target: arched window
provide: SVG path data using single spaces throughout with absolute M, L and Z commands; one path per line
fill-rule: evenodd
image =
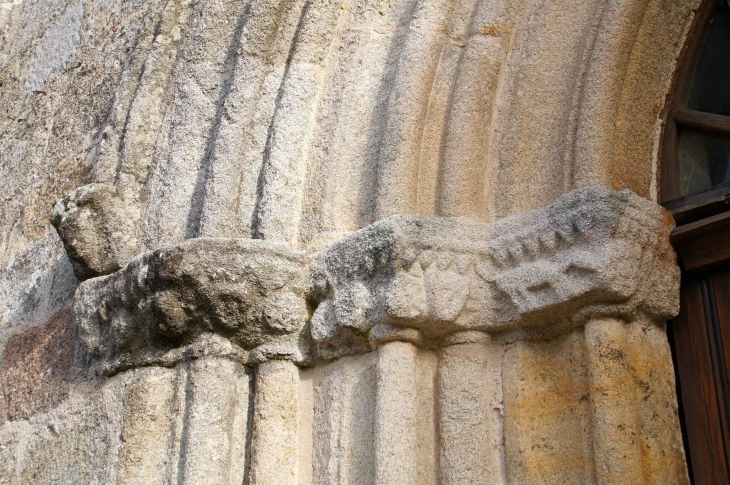
M 730 83 L 730 6 L 726 0 L 706 0 L 698 11 L 680 62 L 668 106 L 660 160 L 660 200 L 674 215 L 677 225 L 671 236 L 682 270 L 680 315 L 667 326 L 675 362 L 681 419 L 691 477 L 694 484 L 730 483 Z
M 696 24 L 686 48 L 671 98 L 669 114 L 665 130 L 661 195 L 664 201 L 711 189 L 730 182 L 730 6 L 724 1 L 713 0 L 706 3 L 698 13 Z

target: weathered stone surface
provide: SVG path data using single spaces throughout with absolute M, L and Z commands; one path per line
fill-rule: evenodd
M 375 414 L 375 483 L 386 485 L 417 485 L 418 448 L 416 427 L 418 414 L 418 347 L 409 342 L 392 341 L 384 344 L 378 350 L 376 407 Z
M 452 344 L 441 349 L 439 356 L 439 388 L 438 395 L 441 484 L 452 485 L 466 483 L 503 484 L 506 472 L 503 458 L 504 446 L 501 430 L 503 426 L 502 385 L 502 372 L 501 363 L 504 352 L 501 346 L 488 342 Z
M 0 423 L 0 484 L 137 484 L 162 485 L 171 483 L 192 484 L 241 485 L 248 462 L 246 455 L 250 421 L 249 369 L 227 359 L 203 358 L 168 368 L 153 366 L 123 372 L 92 385 L 77 385 L 61 405 L 46 413 L 36 412 L 31 418 Z
M 132 211 L 117 225 L 89 216 L 81 269 L 90 262 L 113 273 L 138 253 L 180 244 L 189 237 L 262 237 L 313 251 L 392 214 L 461 217 L 484 223 L 545 206 L 572 189 L 598 184 L 656 199 L 657 150 L 663 103 L 697 0 L 518 2 L 514 0 L 350 0 L 46 0 L 0 0 L 0 346 L 39 325 L 68 304 L 77 282 L 48 225 L 48 203 L 86 183 L 106 184 L 119 204 L 109 207 Z M 327 325 L 319 348 L 324 358 L 386 346 L 445 345 L 467 348 L 485 344 L 470 331 L 491 332 L 494 347 L 507 351 L 507 373 L 516 375 L 505 411 L 515 402 L 521 413 L 504 431 L 511 443 L 537 445 L 529 460 L 514 460 L 515 446 L 505 450 L 514 482 L 593 481 L 579 466 L 599 465 L 605 482 L 685 483 L 666 340 L 656 323 L 674 308 L 664 296 L 676 291 L 676 267 L 657 251 L 667 227 L 641 215 L 636 223 L 621 215 L 615 237 L 601 243 L 602 224 L 572 233 L 577 237 L 532 258 L 521 242 L 541 242 L 519 231 L 544 234 L 542 216 L 481 231 L 464 221 L 397 218 L 365 229 L 378 236 L 393 230 L 393 247 L 354 235 L 344 258 L 333 257 L 323 279 L 342 274 L 330 288 L 318 287 L 319 315 Z M 252 348 L 259 330 L 239 331 L 250 323 L 205 268 L 206 255 L 189 280 L 142 279 L 149 288 L 135 294 L 141 271 L 111 275 L 112 285 L 82 306 L 96 332 L 99 356 L 110 373 L 128 366 L 149 365 L 97 381 L 102 390 L 72 397 L 80 407 L 38 412 L 31 419 L 4 423 L 0 433 L 0 483 L 173 483 L 225 481 L 227 459 L 231 461 L 229 481 L 239 484 L 243 466 L 240 440 L 248 438 L 236 386 L 246 381 L 238 360 L 254 364 L 271 357 L 299 360 L 295 332 L 265 329 L 274 340 Z M 298 417 L 297 440 L 312 430 L 312 474 L 302 451 L 298 464 L 302 483 L 376 483 L 375 418 L 398 410 L 398 367 L 380 390 L 376 378 L 377 351 L 318 364 L 314 369 L 313 410 Z M 471 352 L 417 349 L 415 405 L 410 383 L 405 401 L 415 410 L 402 428 L 416 443 L 416 483 L 467 482 L 484 469 L 470 469 L 463 449 L 476 429 L 458 430 L 480 415 L 455 416 L 484 408 L 497 415 L 502 404 L 488 402 L 463 410 L 461 395 L 487 395 Z M 614 317 L 620 338 L 603 338 L 613 324 L 594 327 L 595 392 L 608 382 L 610 395 L 575 404 L 577 386 L 565 385 L 565 375 L 583 374 L 582 363 L 566 357 L 566 347 L 541 339 L 519 342 L 580 326 L 593 317 Z M 586 433 L 609 450 L 601 460 L 576 462 L 568 440 L 580 433 L 572 408 L 605 423 L 603 434 Z M 633 410 L 644 476 L 616 476 L 633 465 L 610 446 L 624 446 L 626 435 L 611 430 L 627 407 Z M 260 429 L 290 432 L 274 411 L 260 414 Z M 296 392 L 291 386 L 272 392 L 291 418 Z M 373 275 L 350 277 L 349 262 L 373 259 Z M 136 248 L 123 257 L 105 248 L 136 237 Z M 454 440 L 442 463 L 433 454 L 440 439 Z M 604 351 L 626 353 L 619 366 L 602 360 Z M 274 301 L 276 308 L 290 310 L 267 290 L 257 302 Z M 501 430 L 489 428 L 487 443 L 501 442 Z M 418 248 L 417 265 L 409 254 L 402 248 Z M 627 213 L 642 205 L 629 196 Z M 484 262 L 489 282 L 475 272 Z M 402 452 L 381 446 L 379 456 Z M 447 412 L 444 429 L 434 417 Z M 205 477 L 210 451 L 217 452 Z M 282 472 L 292 478 L 289 460 Z
M 308 279 L 304 269 L 306 257 L 283 246 L 254 240 L 199 238 L 180 245 L 140 255 L 123 269 L 111 275 L 86 281 L 78 289 L 75 304 L 75 313 L 82 341 L 91 356 L 101 359 L 104 373 L 113 373 L 125 368 L 143 365 L 173 365 L 182 360 L 208 355 L 226 356 L 241 362 L 259 362 L 274 358 L 286 358 L 303 363 L 308 357 L 307 339 L 303 331 L 308 318 L 305 294 Z
M 309 368 L 300 368 L 299 373 L 297 395 L 297 403 L 298 407 L 297 412 L 297 483 L 301 485 L 308 485 L 313 484 L 314 476 L 314 451 L 313 447 L 314 441 L 314 385 L 315 369 L 311 367 Z
M 677 425 L 679 421 L 676 383 L 672 361 L 672 354 L 667 337 L 666 325 L 654 323 L 639 319 L 626 324 L 627 344 L 625 348 L 626 357 L 634 384 L 634 401 L 625 405 L 637 407 L 637 420 L 641 429 L 640 440 L 644 475 L 651 478 L 648 481 L 655 483 L 689 483 L 685 453 L 681 430 Z
M 122 397 L 121 416 L 122 427 L 118 463 L 117 480 L 120 485 L 146 483 L 154 484 L 163 483 L 170 474 L 168 467 L 173 438 L 173 429 L 176 419 L 174 414 L 175 386 L 175 371 L 170 369 L 151 369 L 151 371 L 139 373 L 132 378 Z
M 596 483 L 591 406 L 588 379 L 588 367 L 583 331 L 577 330 L 569 334 L 547 342 L 519 342 L 506 350 L 502 364 L 504 399 L 504 440 L 505 468 L 507 483 L 528 484 L 573 484 Z
M 137 243 L 135 225 L 139 215 L 135 207 L 125 204 L 119 195 L 116 187 L 102 184 L 92 184 L 77 189 L 57 202 L 51 211 L 51 221 L 64 243 L 65 248 L 73 264 L 77 279 L 82 280 L 111 273 L 119 269 L 135 256 Z
M 314 419 L 312 424 L 313 430 L 313 484 L 332 482 L 364 485 L 375 483 L 375 433 L 378 353 L 373 352 L 365 355 L 347 356 L 314 367 Z
M 77 344 L 77 335 L 73 323 L 73 313 L 70 308 L 57 313 L 44 325 L 35 327 L 10 339 L 0 362 L 0 421 L 7 420 L 26 419 L 39 412 L 47 411 L 60 403 L 66 398 L 74 376 L 74 367 Z
M 417 481 L 418 485 L 436 485 L 443 483 L 440 459 L 440 443 L 441 445 L 439 414 L 440 405 L 439 400 L 440 391 L 439 386 L 441 381 L 438 356 L 436 352 L 426 349 L 419 349 L 418 357 L 416 382 L 417 390 L 416 417 L 416 449 L 417 461 L 416 465 Z
M 5 485 L 12 485 L 14 481 L 17 481 L 16 465 L 18 454 L 22 455 L 25 450 L 26 444 L 24 436 L 30 426 L 27 421 L 21 421 L 13 426 L 0 426 L 0 484 Z
M 139 52 L 149 52 L 149 42 L 154 35 L 164 3 L 157 0 L 52 0 L 41 2 L 2 0 L 0 5 L 0 180 L 5 181 L 0 188 L 0 253 L 10 256 L 22 252 L 47 230 L 49 205 L 75 188 L 98 180 L 95 159 L 108 148 L 119 149 L 106 127 L 116 118 L 115 103 L 125 104 L 124 86 L 128 75 L 141 67 L 129 59 Z
M 246 452 L 249 432 L 250 414 L 250 403 L 253 398 L 249 391 L 251 387 L 250 371 L 240 364 L 224 359 L 213 357 L 194 360 L 188 364 L 187 382 L 185 386 L 186 416 L 184 427 L 184 440 L 180 449 L 180 481 L 188 484 L 207 483 L 225 485 L 239 485 L 243 483 L 247 465 Z M 288 401 L 296 405 L 296 398 Z M 292 381 L 296 386 L 296 378 Z M 296 440 L 296 434 L 292 439 Z
M 313 294 L 320 302 L 312 320 L 312 335 L 323 357 L 368 350 L 368 332 L 382 324 L 416 327 L 428 338 L 439 338 L 456 331 L 478 330 L 497 333 L 524 328 L 521 335 L 549 332 L 552 328 L 579 325 L 592 315 L 630 316 L 644 313 L 659 321 L 672 317 L 678 310 L 679 273 L 668 238 L 672 218 L 662 209 L 628 191 L 617 193 L 604 188 L 594 187 L 573 191 L 545 208 L 486 225 L 458 219 L 393 216 L 355 233 L 312 257 Z
M 298 438 L 297 433 L 298 423 L 298 400 L 299 370 L 289 361 L 273 361 L 260 364 L 256 369 L 253 426 L 251 440 L 251 451 L 250 474 L 247 481 L 252 485 L 266 485 L 270 484 L 295 485 L 298 479 L 297 466 Z
M 111 447 L 112 436 L 108 433 L 107 420 L 103 403 L 97 400 L 91 402 L 86 406 L 49 416 L 45 426 L 37 428 L 28 436 L 20 466 L 18 483 L 44 484 L 73 483 L 103 484 L 106 480 L 107 460 Z
M 36 326 L 46 323 L 58 312 L 71 306 L 78 282 L 74 275 L 73 267 L 55 230 L 49 227 L 43 236 L 35 240 L 33 244 L 24 251 L 10 257 L 0 265 L 0 355 L 2 355 L 7 340 Z
M 592 407 L 592 435 L 597 483 L 633 482 L 638 483 L 689 483 L 678 423 L 676 397 L 672 395 L 675 384 L 673 376 L 666 374 L 672 356 L 667 351 L 666 336 L 662 325 L 655 325 L 643 320 L 627 323 L 610 318 L 593 320 L 585 326 L 586 353 L 589 364 L 590 399 Z

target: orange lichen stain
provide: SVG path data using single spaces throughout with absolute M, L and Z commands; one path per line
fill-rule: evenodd
M 655 103 L 653 107 L 652 114 L 654 119 L 658 118 L 658 116 L 661 110 L 661 106 L 660 103 Z
M 490 25 L 485 25 L 480 28 L 481 32 L 486 35 L 491 36 L 498 37 L 503 35 L 509 32 L 509 28 L 507 26 L 500 24 L 494 24 Z

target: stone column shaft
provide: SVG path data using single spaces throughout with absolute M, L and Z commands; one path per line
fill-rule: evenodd
M 249 391 L 249 377 L 243 365 L 220 358 L 205 358 L 192 361 L 189 365 L 187 380 L 185 418 L 181 456 L 182 463 L 182 484 L 196 484 L 201 483 L 227 485 L 241 484 L 244 478 L 245 456 L 245 443 L 247 430 Z
M 590 321 L 585 327 L 585 336 L 589 365 L 590 396 L 593 414 L 592 419 L 594 454 L 597 482 L 602 485 L 622 483 L 644 483 L 640 437 L 641 431 L 638 424 L 636 396 L 627 353 L 627 333 L 625 324 L 617 319 L 607 318 Z
M 250 485 L 297 485 L 297 474 L 298 442 L 297 438 L 298 392 L 298 368 L 290 361 L 269 361 L 258 365 L 255 374 L 255 391 L 253 415 L 253 429 L 251 447 Z
M 165 483 L 174 471 L 169 468 L 169 450 L 173 434 L 173 404 L 175 396 L 174 381 L 174 371 L 169 369 L 143 369 L 132 375 L 132 382 L 123 399 L 123 427 L 121 439 L 122 443 L 117 474 L 117 483 L 121 485 L 130 485 L 139 483 L 158 484 Z
M 439 393 L 441 460 L 441 482 L 445 485 L 504 484 L 503 425 L 500 406 L 501 400 L 501 349 L 496 345 L 485 342 L 470 342 L 448 346 L 441 349 L 439 363 Z
M 417 356 L 418 348 L 412 342 L 392 341 L 384 344 L 379 348 L 377 379 L 375 446 L 376 483 L 380 485 L 417 485 L 417 435 L 416 431 L 417 409 Z

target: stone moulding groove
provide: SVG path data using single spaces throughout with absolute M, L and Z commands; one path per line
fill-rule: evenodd
M 173 365 L 180 361 L 208 355 L 224 356 L 248 365 L 271 360 L 289 360 L 299 365 L 311 365 L 314 358 L 331 359 L 343 355 L 367 352 L 387 341 L 405 340 L 427 347 L 450 345 L 461 340 L 510 341 L 547 337 L 565 332 L 595 318 L 647 319 L 660 324 L 678 313 L 679 269 L 667 236 L 674 223 L 665 209 L 628 191 L 616 192 L 598 186 L 571 191 L 544 208 L 486 224 L 446 217 L 392 216 L 353 233 L 312 256 L 275 243 L 259 240 L 212 238 L 190 239 L 183 244 L 142 254 L 116 273 L 84 281 L 76 292 L 75 313 L 82 340 L 90 355 L 100 360 L 104 374 L 142 365 Z M 313 314 L 308 303 L 317 302 Z

